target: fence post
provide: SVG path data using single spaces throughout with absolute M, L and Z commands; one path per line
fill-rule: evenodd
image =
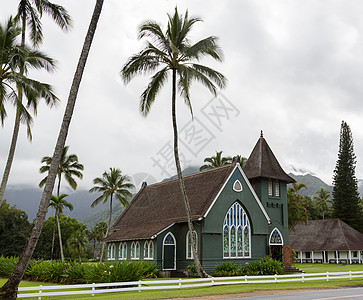
M 92 283 L 92 296 L 94 296 L 95 287 L 95 283 Z
M 179 290 L 181 290 L 182 285 L 181 278 L 179 278 Z
M 245 282 L 247 282 L 247 275 L 245 275 Z
M 275 283 L 277 283 L 277 274 L 275 274 Z
M 304 273 L 302 273 L 302 283 L 304 283 Z
M 349 272 L 349 277 L 351 281 L 352 279 L 352 275 L 350 270 Z
M 329 281 L 329 272 L 327 272 L 327 281 Z
M 40 285 L 39 288 L 39 295 L 38 300 L 41 300 L 42 289 L 42 285 Z
M 138 285 L 138 289 L 139 287 L 138 291 L 141 292 L 141 280 L 139 280 Z
M 214 286 L 214 277 L 211 277 L 212 286 Z

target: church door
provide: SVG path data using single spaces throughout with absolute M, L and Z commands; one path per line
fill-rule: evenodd
M 163 269 L 166 270 L 175 270 L 176 268 L 176 242 L 175 238 L 171 232 L 169 232 L 165 237 L 163 243 Z

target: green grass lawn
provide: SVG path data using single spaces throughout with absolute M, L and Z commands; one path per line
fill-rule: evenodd
M 265 290 L 279 290 L 300 289 L 323 288 L 327 289 L 348 286 L 363 285 L 363 278 L 359 278 L 357 279 L 342 279 L 330 280 L 328 283 L 326 280 L 316 281 L 283 283 L 259 284 L 245 284 L 222 286 L 209 287 L 177 290 L 165 290 L 134 292 L 115 293 L 95 295 L 92 299 L 159 299 L 183 297 L 191 297 L 215 295 L 233 294 Z M 353 271 L 363 271 L 363 265 L 343 265 L 317 264 L 295 264 L 296 267 L 308 273 L 342 272 Z M 74 296 L 66 296 L 52 297 L 52 299 L 90 299 L 90 295 L 78 296 L 72 295 Z M 20 286 L 30 286 L 49 285 L 55 285 L 47 283 L 39 282 L 22 281 Z M 6 279 L 0 278 L 0 285 L 4 284 Z M 29 300 L 33 298 L 25 298 Z

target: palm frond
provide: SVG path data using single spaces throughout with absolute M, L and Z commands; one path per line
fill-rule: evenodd
M 50 15 L 55 22 L 61 29 L 66 31 L 72 26 L 72 22 L 71 18 L 69 14 L 65 8 L 59 5 L 52 3 L 47 0 L 35 0 L 36 5 L 39 12 L 42 17 L 42 12 L 44 11 L 49 15 Z

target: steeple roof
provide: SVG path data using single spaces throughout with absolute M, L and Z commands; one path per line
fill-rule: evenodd
M 285 173 L 276 158 L 263 136 L 262 130 L 261 135 L 258 141 L 248 159 L 243 169 L 248 179 L 259 178 L 259 177 L 275 179 L 283 181 L 289 183 L 295 182 L 295 180 Z

